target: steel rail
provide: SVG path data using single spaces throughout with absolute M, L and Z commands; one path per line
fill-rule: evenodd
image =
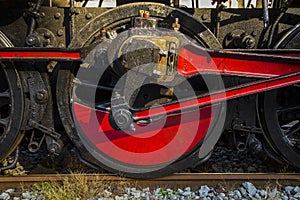
M 148 179 L 130 179 L 112 175 L 110 174 L 59 174 L 37 175 L 39 174 L 24 176 L 16 176 L 12 177 L 4 176 L 0 176 L 0 192 L 10 188 L 24 188 L 22 189 L 31 188 L 35 184 L 42 184 L 46 182 L 53 183 L 63 183 L 66 181 L 68 184 L 78 180 L 76 176 L 84 176 L 86 181 L 94 181 L 113 186 L 117 186 L 121 183 L 126 183 L 127 187 L 149 187 L 151 190 L 159 187 L 164 188 L 174 188 L 172 189 L 189 187 L 193 190 L 198 190 L 202 185 L 207 185 L 210 187 L 224 188 L 231 189 L 240 187 L 243 182 L 252 182 L 257 188 L 276 187 L 282 187 L 290 185 L 293 186 L 300 186 L 300 173 L 288 174 L 248 173 L 180 173 L 160 178 Z M 80 177 L 81 181 L 82 177 Z
M 202 181 L 211 181 L 215 180 L 220 181 L 220 180 L 231 181 L 289 181 L 297 182 L 300 185 L 300 173 L 177 173 L 172 175 L 164 177 L 159 178 L 147 179 L 134 179 L 121 177 L 116 175 L 108 174 L 37 174 L 21 176 L 0 176 L 0 185 L 4 183 L 20 183 L 47 182 L 45 181 L 54 182 L 58 182 L 66 180 L 66 179 L 78 176 L 84 176 L 87 180 L 92 181 L 98 180 L 105 181 L 112 181 L 146 182 L 158 182 L 181 181 L 193 181 L 197 182 Z

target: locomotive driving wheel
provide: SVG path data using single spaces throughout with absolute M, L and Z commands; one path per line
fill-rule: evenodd
M 173 65 L 174 53 L 172 48 L 178 47 L 188 36 L 200 46 L 216 48 L 220 48 L 220 44 L 211 32 L 202 23 L 183 11 L 160 4 L 150 3 L 133 3 L 133 4 L 121 6 L 103 13 L 81 29 L 69 46 L 76 48 L 82 47 L 86 55 L 80 67 L 72 71 L 68 70 L 60 70 L 58 75 L 57 90 L 58 105 L 62 122 L 67 132 L 74 143 L 87 161 L 124 176 L 139 178 L 149 178 L 165 175 L 191 167 L 199 163 L 199 148 L 205 136 L 212 131 L 214 126 L 222 115 L 218 106 L 211 106 L 205 108 L 176 113 L 169 116 L 159 116 L 148 120 L 132 121 L 134 117 L 129 110 L 137 110 L 149 109 L 153 106 L 157 107 L 172 101 L 180 101 L 180 97 L 187 98 L 191 95 L 196 95 L 209 91 L 204 78 L 194 77 L 182 81 L 174 68 L 167 68 Z M 212 77 L 213 87 L 218 88 L 219 79 Z M 159 73 L 164 69 L 168 69 L 164 77 Z M 142 12 L 146 12 L 146 17 L 141 16 Z M 153 66 L 162 68 L 153 70 Z M 215 133 L 223 130 L 214 130 Z M 169 64 L 164 66 L 164 62 Z
M 22 122 L 23 110 L 23 95 L 19 76 L 16 70 L 12 64 L 8 63 L 0 63 L 0 162 L 13 152 L 21 140 L 23 136 L 19 131 Z M 12 47 L 12 44 L 4 34 L 0 31 L 0 47 Z
M 294 86 L 288 87 L 277 90 L 271 91 L 264 94 L 261 100 L 263 104 L 261 110 L 261 117 L 262 125 L 265 131 L 268 140 L 277 153 L 290 164 L 297 167 L 300 167 L 300 102 L 300 88 L 298 84 Z
M 263 93 L 259 98 L 258 105 L 260 120 L 267 141 L 279 156 L 288 163 L 293 166 L 300 167 L 300 84 L 291 86 Z M 300 30 L 298 25 L 294 27 L 284 36 L 278 42 L 274 47 L 281 49 L 285 48 L 290 49 L 299 49 Z

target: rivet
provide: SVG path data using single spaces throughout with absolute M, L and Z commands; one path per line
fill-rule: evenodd
M 146 18 L 150 17 L 150 12 L 149 11 L 145 11 L 143 14 L 143 17 Z
M 44 33 L 44 37 L 47 39 L 49 39 L 51 37 L 51 33 L 47 31 L 47 32 Z
M 60 38 L 63 34 L 65 32 L 61 29 L 60 28 L 57 32 L 57 34 Z
M 145 11 L 143 10 L 139 10 L 139 16 L 142 17 L 143 17 L 143 15 Z
M 205 14 L 204 13 L 201 17 L 202 20 L 207 20 L 207 15 Z
M 106 29 L 101 29 L 101 37 L 106 37 L 107 32 Z
M 92 18 L 92 14 L 91 13 L 87 13 L 85 17 L 86 17 L 87 21 L 88 20 Z
M 61 16 L 62 15 L 58 12 L 56 13 L 55 13 L 54 17 L 55 19 L 59 19 Z
M 250 34 L 255 37 L 256 35 L 257 37 L 258 32 L 255 30 Z

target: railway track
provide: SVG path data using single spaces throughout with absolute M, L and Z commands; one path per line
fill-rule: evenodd
M 114 183 L 117 183 L 121 181 L 141 185 L 155 186 L 178 185 L 187 185 L 196 187 L 205 184 L 214 185 L 223 183 L 229 185 L 235 185 L 241 183 L 245 181 L 250 181 L 258 186 L 263 186 L 267 183 L 277 182 L 275 184 L 286 185 L 300 185 L 300 173 L 179 173 L 168 176 L 159 178 L 149 179 L 133 179 L 125 178 L 109 174 L 38 174 L 22 176 L 0 176 L 0 188 L 4 189 L 8 187 L 21 185 L 26 186 L 30 185 L 34 183 L 51 182 L 61 182 L 67 179 L 71 179 L 77 176 L 81 176 L 85 177 L 89 181 L 105 181 Z
M 107 193 L 111 199 L 117 199 L 118 195 L 122 196 L 127 195 L 127 199 L 131 196 L 146 194 L 151 199 L 158 199 L 165 194 L 166 199 L 171 199 L 165 192 L 170 192 L 181 199 L 201 199 L 201 194 L 209 195 L 209 193 L 219 197 L 222 193 L 227 196 L 239 194 L 245 196 L 242 191 L 250 194 L 254 187 L 257 194 L 261 194 L 260 190 L 267 192 L 264 199 L 268 199 L 274 190 L 276 191 L 275 195 L 282 198 L 290 188 L 295 191 L 292 195 L 298 195 L 298 191 L 300 184 L 300 173 L 180 173 L 160 178 L 150 179 L 133 179 L 125 178 L 108 174 L 39 174 L 23 176 L 0 176 L 0 196 L 11 190 L 15 191 L 10 195 L 21 196 L 24 198 L 24 194 L 36 194 L 41 191 L 37 189 L 37 185 L 44 190 L 52 190 L 51 185 L 56 185 L 53 187 L 71 187 L 68 185 L 74 185 L 75 190 L 80 194 L 77 190 L 81 190 L 77 187 L 84 187 L 83 183 L 89 185 L 87 190 L 93 190 L 92 187 L 98 187 L 102 190 L 101 194 Z M 190 193 L 190 196 L 184 196 L 186 193 Z M 90 197 L 82 199 L 92 199 Z M 144 199 L 142 198 L 134 198 L 137 199 Z

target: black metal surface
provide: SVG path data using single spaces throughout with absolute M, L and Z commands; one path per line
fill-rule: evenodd
M 107 8 L 84 8 L 76 7 L 71 10 L 68 8 L 57 8 L 41 7 L 40 10 L 41 16 L 38 21 L 38 27 L 46 28 L 54 34 L 58 47 L 67 47 L 69 43 L 71 35 L 71 32 L 77 33 L 83 26 L 107 10 Z M 256 48 L 267 47 L 266 41 L 269 37 L 270 31 L 264 29 L 261 9 L 221 9 L 219 13 L 220 17 L 220 24 L 218 40 L 222 43 L 228 33 L 236 29 L 240 29 L 254 35 L 255 40 L 258 41 Z M 4 9 L 1 11 L 0 30 L 3 32 L 12 40 L 15 46 L 23 46 L 25 41 L 27 26 L 26 22 L 22 16 L 22 11 L 14 9 Z M 297 11 L 297 8 L 289 8 L 281 18 L 279 22 L 275 27 L 271 36 L 270 36 L 273 42 L 277 41 L 286 31 L 299 21 L 300 18 Z M 197 19 L 204 23 L 212 32 L 216 26 L 216 21 L 214 20 L 217 14 L 216 9 L 183 9 L 191 14 Z M 270 24 L 275 17 L 276 19 L 281 10 L 278 9 L 269 9 Z M 71 28 L 70 25 L 70 16 L 75 19 Z M 16 32 L 14 27 L 20 27 L 20 31 Z M 112 16 L 109 18 L 113 19 L 116 17 Z M 11 21 L 5 23 L 9 18 Z M 188 23 L 187 26 L 191 26 Z

